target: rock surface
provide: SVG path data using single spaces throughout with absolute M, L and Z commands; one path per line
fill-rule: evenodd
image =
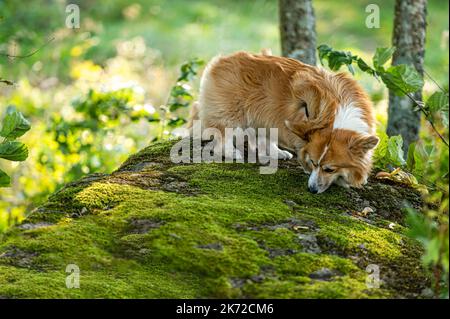
M 420 208 L 420 195 L 408 188 L 373 180 L 363 189 L 330 188 L 325 194 L 313 195 L 307 192 L 307 177 L 294 160 L 281 163 L 275 175 L 260 175 L 258 164 L 172 164 L 168 156 L 173 142 L 157 142 L 131 157 L 113 174 L 95 174 L 68 185 L 49 198 L 48 202 L 31 213 L 21 226 L 14 227 L 2 236 L 0 243 L 0 298 L 314 298 L 416 298 L 427 285 L 427 277 L 420 263 L 421 246 L 406 236 L 407 229 L 403 222 L 404 203 Z M 79 268 L 80 288 L 66 288 L 67 266 L 74 264 Z M 372 288 L 365 283 L 377 276 L 373 269 L 379 269 L 379 288 Z

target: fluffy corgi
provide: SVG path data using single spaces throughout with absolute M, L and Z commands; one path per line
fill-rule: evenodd
M 366 183 L 371 169 L 372 152 L 379 140 L 375 133 L 375 123 L 370 99 L 358 83 L 345 73 L 334 74 L 323 69 L 307 65 L 293 59 L 262 54 L 252 54 L 245 52 L 240 52 L 227 56 L 219 56 L 209 62 L 202 76 L 198 103 L 192 112 L 192 119 L 200 119 L 203 127 L 212 127 L 222 132 L 227 128 L 278 128 L 278 144 L 283 148 L 296 153 L 303 168 L 309 175 L 308 188 L 313 193 L 322 193 L 333 183 L 346 187 L 360 187 Z M 275 145 L 279 159 L 291 159 L 291 153 Z M 218 147 L 222 147 L 231 141 L 221 141 Z

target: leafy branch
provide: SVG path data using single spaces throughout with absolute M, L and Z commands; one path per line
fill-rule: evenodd
M 11 81 L 1 78 L 0 79 L 0 83 L 3 83 L 7 85 L 13 85 L 15 84 Z
M 30 57 L 34 55 L 48 45 L 53 41 L 55 40 L 55 37 L 51 37 L 51 38 L 46 41 L 46 42 L 36 49 L 24 55 L 15 55 L 7 53 L 1 52 L 0 51 L 0 56 L 2 56 L 8 58 L 26 58 Z
M 9 106 L 6 111 L 6 114 L 3 120 L 0 135 L 4 139 L 0 144 L 0 158 L 2 158 L 11 161 L 24 161 L 28 156 L 28 149 L 26 145 L 15 140 L 25 134 L 30 128 L 30 122 L 18 111 L 13 106 Z M 0 187 L 5 187 L 10 185 L 11 179 L 5 172 L 0 169 Z
M 384 66 L 392 56 L 396 49 L 395 47 L 389 48 L 377 48 L 376 52 L 372 59 L 373 67 L 369 66 L 364 60 L 348 51 L 336 51 L 327 45 L 320 45 L 318 49 L 320 61 L 323 65 L 323 60 L 327 60 L 331 70 L 335 71 L 339 70 L 341 66 L 346 65 L 349 71 L 354 74 L 353 62 L 357 65 L 360 70 L 382 81 L 392 92 L 398 96 L 407 96 L 413 103 L 416 108 L 422 112 L 434 131 L 444 144 L 449 148 L 449 143 L 437 129 L 433 119 L 433 114 L 440 113 L 442 120 L 444 126 L 448 127 L 449 93 L 441 88 L 441 92 L 436 92 L 424 103 L 418 100 L 414 97 L 414 93 L 420 90 L 424 84 L 423 78 L 416 70 L 413 66 L 402 64 L 390 66 L 387 70 Z
M 193 59 L 183 64 L 180 68 L 180 75 L 177 79 L 176 84 L 171 89 L 169 96 L 166 101 L 166 104 L 161 106 L 161 120 L 160 138 L 163 138 L 166 126 L 174 128 L 182 125 L 187 121 L 183 118 L 177 117 L 170 115 L 175 111 L 182 108 L 187 108 L 193 100 L 193 96 L 190 92 L 190 87 L 189 82 L 197 76 L 198 70 L 204 63 L 204 61 L 199 59 Z
M 55 38 L 53 37 L 49 39 L 46 42 L 38 48 L 24 55 L 13 55 L 8 53 L 0 52 L 0 56 L 13 59 L 14 58 L 26 58 L 30 57 L 34 55 L 52 42 Z M 0 77 L 0 83 L 2 83 L 8 85 L 14 85 L 14 82 L 4 79 Z

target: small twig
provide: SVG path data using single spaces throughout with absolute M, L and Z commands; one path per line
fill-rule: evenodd
M 433 79 L 435 78 L 432 78 L 430 74 L 424 69 L 423 71 L 426 76 L 439 88 L 442 92 L 447 93 L 437 82 L 437 81 Z
M 0 83 L 3 83 L 7 85 L 14 85 L 14 82 L 4 79 L 0 78 Z
M 425 116 L 426 119 L 431 126 L 435 132 L 446 146 L 448 147 L 450 146 L 448 142 L 446 140 L 440 133 L 435 126 L 432 120 L 429 119 L 429 115 L 427 111 L 423 108 L 424 104 L 423 102 L 418 101 L 409 93 L 407 93 L 400 88 L 399 88 L 407 97 L 411 99 L 411 100 L 420 110 Z
M 33 51 L 25 55 L 13 55 L 6 53 L 4 53 L 0 52 L 0 56 L 6 57 L 9 58 L 27 58 L 32 56 L 45 47 L 55 39 L 54 37 L 53 37 L 48 40 L 40 47 Z

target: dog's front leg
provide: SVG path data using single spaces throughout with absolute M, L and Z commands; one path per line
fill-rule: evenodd
M 275 159 L 288 160 L 292 158 L 293 156 L 290 152 L 283 150 L 279 148 L 277 143 L 276 142 L 268 141 L 265 135 L 259 135 L 258 138 L 258 156 L 261 162 L 262 161 L 266 161 L 269 159 Z

